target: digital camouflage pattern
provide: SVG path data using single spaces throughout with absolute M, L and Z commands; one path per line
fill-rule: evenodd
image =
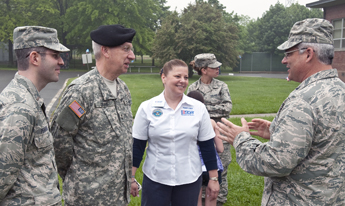
M 311 18 L 296 22 L 291 29 L 290 32 L 288 40 L 276 48 L 280 50 L 286 50 L 291 48 L 303 42 L 304 43 L 311 43 L 328 44 L 333 45 L 333 26 L 328 20 L 316 18 Z
M 245 171 L 255 175 L 265 176 L 265 186 L 261 205 L 333 205 L 345 205 L 345 98 L 345 85 L 338 77 L 336 68 L 316 73 L 303 81 L 284 101 L 270 127 L 270 142 L 263 143 L 251 137 L 249 133 L 245 132 L 240 133 L 235 139 L 234 144 L 238 164 Z
M 64 52 L 71 51 L 63 45 L 59 43 L 59 42 L 56 29 L 52 28 L 37 26 L 24 26 L 22 27 L 17 27 L 14 29 L 13 36 L 13 46 L 14 50 L 21 49 L 37 47 L 45 47 L 49 49 L 61 52 Z
M 219 155 L 224 168 L 223 172 L 221 174 L 222 181 L 220 185 L 220 190 L 217 199 L 217 201 L 224 204 L 227 200 L 227 196 L 229 188 L 228 187 L 228 179 L 227 181 L 228 168 L 231 162 L 232 158 L 231 159 L 230 144 L 227 142 L 223 141 L 224 150 L 222 153 L 218 153 Z
M 188 87 L 187 94 L 191 91 L 197 90 L 198 91 L 202 94 L 204 98 L 204 102 L 211 118 L 222 118 L 220 117 L 228 118 L 232 108 L 232 100 L 231 102 L 230 93 L 227 84 L 219 80 L 213 78 L 211 83 L 209 84 L 203 84 L 200 79 L 192 84 Z
M 68 205 L 105 205 L 118 206 L 127 205 L 130 200 L 129 192 L 131 176 L 132 158 L 132 128 L 131 97 L 129 89 L 123 81 L 117 78 L 117 97 L 114 97 L 96 68 L 75 80 L 69 85 L 62 98 L 61 102 L 52 119 L 52 133 L 54 137 L 54 144 L 56 155 L 56 160 L 59 174 L 64 181 L 63 186 L 63 198 Z M 68 107 L 75 99 L 86 112 L 80 118 Z
M 61 205 L 61 197 L 58 188 L 58 177 L 54 155 L 53 142 L 53 138 L 49 130 L 48 120 L 42 110 L 43 100 L 36 88 L 30 80 L 16 73 L 14 78 L 4 90 L 0 94 L 0 206 L 17 205 Z
M 199 68 L 208 68 L 206 67 L 213 68 L 217 68 L 221 66 L 223 64 L 219 62 L 218 62 L 215 55 L 210 53 L 203 53 L 195 56 L 194 60 L 195 62 L 195 66 Z
M 217 79 L 213 78 L 210 84 L 203 84 L 200 79 L 192 84 L 188 87 L 187 94 L 191 91 L 197 90 L 202 94 L 204 98 L 204 102 L 211 118 L 218 122 L 219 122 L 222 117 L 229 118 L 230 113 L 232 108 L 232 103 L 229 90 L 227 84 Z M 218 202 L 225 203 L 227 200 L 228 189 L 227 172 L 228 167 L 231 162 L 230 144 L 223 140 L 224 149 L 223 153 L 218 153 L 222 162 L 224 169 L 222 173 L 222 182 L 220 185 L 220 189 L 217 200 Z

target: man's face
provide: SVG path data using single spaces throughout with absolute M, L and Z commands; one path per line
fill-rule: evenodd
M 130 62 L 135 59 L 135 57 L 132 44 L 128 42 L 116 47 L 110 48 L 109 49 L 110 58 L 109 58 L 111 65 L 114 70 L 114 72 L 118 74 L 119 75 L 127 72 Z
M 285 51 L 285 56 L 282 61 L 282 64 L 285 64 L 288 69 L 288 78 L 293 81 L 300 82 L 304 81 L 303 80 L 302 78 L 304 77 L 303 72 L 303 54 L 304 53 L 300 54 L 300 51 L 305 51 L 305 49 L 298 49 L 296 46 Z
M 59 79 L 60 67 L 64 65 L 64 62 L 61 57 L 59 52 L 48 49 L 44 52 L 46 54 L 41 56 L 41 64 L 39 68 L 40 71 L 39 71 L 38 75 L 40 75 L 41 81 L 48 83 L 51 82 L 57 82 Z

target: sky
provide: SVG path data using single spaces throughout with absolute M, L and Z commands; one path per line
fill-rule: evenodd
M 250 17 L 254 19 L 261 18 L 264 12 L 268 11 L 271 5 L 275 5 L 278 1 L 278 0 L 219 0 L 219 1 L 222 5 L 226 7 L 226 11 L 229 13 L 233 11 L 239 15 L 247 15 Z M 167 6 L 170 6 L 170 11 L 174 11 L 176 7 L 176 11 L 180 13 L 183 8 L 187 7 L 189 3 L 195 4 L 195 0 L 167 0 Z M 299 3 L 300 5 L 304 5 L 318 1 L 319 0 L 279 0 L 279 2 L 283 4 L 284 6 L 286 2 L 288 2 Z

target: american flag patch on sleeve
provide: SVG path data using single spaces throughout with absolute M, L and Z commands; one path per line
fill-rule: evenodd
M 85 111 L 79 104 L 75 99 L 69 106 L 69 107 L 79 118 L 85 114 Z

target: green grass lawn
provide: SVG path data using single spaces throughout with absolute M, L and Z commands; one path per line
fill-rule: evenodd
M 225 76 L 219 76 L 218 79 L 226 83 L 229 89 L 233 105 L 233 108 L 231 112 L 232 115 L 245 114 L 276 113 L 282 103 L 290 93 L 292 91 L 300 84 L 296 82 L 287 81 L 283 79 L 265 78 L 247 77 Z M 126 74 L 119 77 L 124 81 L 125 81 L 130 90 L 132 97 L 132 107 L 133 117 L 135 115 L 140 103 L 160 94 L 164 88 L 159 75 L 157 74 Z M 189 80 L 189 84 L 191 84 L 200 78 L 196 75 Z
M 217 79 L 225 82 L 228 86 L 233 104 L 233 108 L 231 112 L 232 115 L 241 114 L 273 113 L 277 112 L 280 106 L 292 90 L 293 91 L 299 83 L 288 81 L 281 79 L 248 77 L 224 76 L 219 76 Z M 140 104 L 140 103 L 153 97 L 161 93 L 164 88 L 159 75 L 157 74 L 129 74 L 127 75 L 121 75 L 120 78 L 125 81 L 129 88 L 132 96 L 132 110 L 134 116 Z M 191 84 L 200 78 L 197 74 L 189 80 L 189 84 Z
M 245 114 L 268 113 L 276 113 L 284 100 L 295 87 L 299 84 L 295 82 L 289 82 L 283 79 L 262 78 L 248 77 L 225 76 L 221 76 L 216 79 L 223 81 L 228 85 L 233 104 L 233 109 L 231 114 Z M 249 174 L 243 171 L 236 162 L 236 155 L 233 147 L 231 147 L 232 161 L 228 169 L 229 190 L 227 203 L 223 206 L 238 206 L 251 205 L 255 206 L 260 205 L 264 184 L 262 177 Z M 141 102 L 149 99 L 161 93 L 164 89 L 159 74 L 126 74 L 119 77 L 125 81 L 131 91 L 132 99 L 132 111 L 134 117 Z M 131 197 L 131 202 L 128 206 L 140 206 L 140 198 L 135 198 Z M 136 178 L 140 183 L 142 182 L 143 174 L 140 166 L 136 174 Z M 229 118 L 234 124 L 241 125 L 240 118 Z M 200 77 L 196 75 L 188 81 L 190 85 Z M 265 117 L 265 119 L 272 121 L 274 117 Z M 261 138 L 257 138 L 262 142 L 267 141 Z M 253 118 L 246 118 L 247 122 Z

